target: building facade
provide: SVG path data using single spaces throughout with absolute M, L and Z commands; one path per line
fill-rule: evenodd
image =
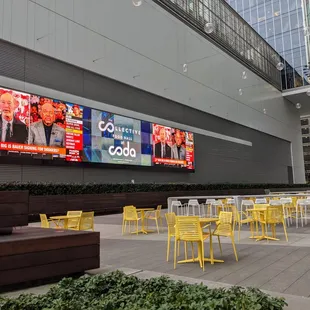
M 304 159 L 305 165 L 305 169 L 306 181 L 309 182 L 310 180 L 310 115 L 306 115 L 308 116 L 302 116 L 301 119 L 301 129 L 302 133 L 303 149 Z
M 283 57 L 295 70 L 294 75 L 298 74 L 303 78 L 294 77 L 295 80 L 294 87 L 301 86 L 307 84 L 309 80 L 309 64 L 308 43 L 309 31 L 307 31 L 307 22 L 306 20 L 307 4 L 305 0 L 227 0 L 228 3 Z M 291 70 L 285 68 L 283 74 L 291 75 Z M 285 70 L 289 71 L 286 74 Z M 289 86 L 285 88 L 291 88 Z
M 180 10 L 190 9 L 189 1 L 182 1 L 185 5 L 166 0 L 146 1 L 140 6 L 133 6 L 132 1 L 62 0 L 13 0 L 0 2 L 0 12 L 3 17 L 0 21 L 0 83 L 1 87 L 55 99 L 98 110 L 192 132 L 195 144 L 195 173 L 167 169 L 156 171 L 143 167 L 84 165 L 50 165 L 39 160 L 37 165 L 31 165 L 26 162 L 16 164 L 0 159 L 0 182 L 10 181 L 99 183 L 134 182 L 241 183 L 303 183 L 305 179 L 299 113 L 277 88 L 258 74 L 258 67 L 263 72 L 273 72 L 277 79 L 281 73 L 267 62 L 259 50 L 250 49 L 249 55 L 240 56 L 246 47 L 264 41 L 248 28 L 242 35 L 235 30 L 236 25 L 244 29 L 243 20 L 232 24 L 231 14 L 237 15 L 225 1 L 206 1 L 214 5 L 214 19 L 218 18 L 217 28 L 211 37 L 197 28 L 197 24 L 186 22 L 191 13 L 181 14 Z M 239 54 L 222 50 L 217 40 L 228 46 L 227 50 L 239 49 Z M 203 19 L 207 20 L 209 12 L 205 4 L 199 1 L 204 7 Z M 173 15 L 167 9 L 168 1 L 175 10 Z M 244 62 L 252 62 L 253 71 Z M 219 19 L 217 12 L 222 14 Z

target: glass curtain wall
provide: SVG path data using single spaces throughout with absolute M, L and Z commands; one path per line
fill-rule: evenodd
M 309 10 L 309 0 L 225 0 L 272 46 L 286 60 L 288 64 L 283 72 L 285 82 L 284 89 L 306 85 L 310 80 L 310 75 L 308 53 L 308 46 L 307 42 L 309 38 L 309 33 L 305 16 Z

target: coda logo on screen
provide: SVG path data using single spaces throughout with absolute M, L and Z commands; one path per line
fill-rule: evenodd
M 0 87 L 0 156 L 13 156 L 20 158 L 46 159 L 56 161 L 84 162 L 93 163 L 145 166 L 166 166 L 194 170 L 194 142 L 193 133 L 182 130 L 131 118 L 108 112 L 99 110 L 73 103 L 28 93 Z
M 152 158 L 151 127 L 150 123 L 114 114 L 93 109 L 88 109 L 88 121 L 85 120 L 84 127 L 88 134 L 84 134 L 84 152 L 90 162 L 114 164 L 124 164 L 133 165 L 152 166 Z

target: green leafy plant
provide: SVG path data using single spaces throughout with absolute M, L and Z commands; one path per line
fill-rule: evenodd
M 52 195 L 67 195 L 90 194 L 119 193 L 144 192 L 167 192 L 171 191 L 175 192 L 198 191 L 219 191 L 223 190 L 227 191 L 231 190 L 250 189 L 256 189 L 285 188 L 309 188 L 309 184 L 294 184 L 290 185 L 286 184 L 231 184 L 227 183 L 223 184 L 196 184 L 174 183 L 162 184 L 152 183 L 130 184 L 126 183 L 114 184 L 95 184 L 91 183 L 85 184 L 73 184 L 37 183 L 2 183 L 0 186 L 0 191 L 8 191 L 27 190 L 31 196 Z
M 285 299 L 272 297 L 254 288 L 246 289 L 239 287 L 233 287 L 230 289 L 218 288 L 220 289 L 210 289 L 203 285 L 191 285 L 180 281 L 176 282 L 164 277 L 154 278 L 146 280 L 141 280 L 133 276 L 127 276 L 121 272 L 117 271 L 102 276 L 84 277 L 74 280 L 71 278 L 65 278 L 43 295 L 21 295 L 15 299 L 4 298 L 0 299 L 0 310 L 100 310 L 116 310 L 120 309 L 127 310 L 205 310 L 282 310 L 286 304 Z

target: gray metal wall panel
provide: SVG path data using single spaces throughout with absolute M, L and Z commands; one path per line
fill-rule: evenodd
M 67 167 L 43 166 L 39 166 L 33 165 L 35 166 L 22 166 L 22 182 L 37 182 L 68 183 L 83 183 L 83 169 L 79 169 L 78 167 Z
M 77 168 L 34 166 L 12 166 L 12 171 L 18 171 L 6 177 L 26 181 L 61 182 L 127 182 L 134 178 L 138 182 L 243 182 L 288 182 L 287 166 L 291 166 L 290 143 L 280 139 L 195 109 L 143 91 L 59 61 L 13 45 L 0 40 L 0 74 L 27 82 L 98 101 L 161 118 L 247 140 L 252 142 L 252 147 L 195 134 L 195 148 L 196 170 L 194 174 L 170 172 L 154 172 L 146 170 L 124 169 L 111 169 L 93 168 L 87 169 Z M 5 175 L 0 181 L 5 181 Z
M 21 166 L 17 165 L 0 165 L 0 181 L 1 183 L 10 182 L 20 182 L 22 181 Z
M 65 92 L 74 94 L 79 96 L 83 96 L 83 70 L 78 68 L 51 58 L 27 50 L 25 56 L 25 81 L 31 83 L 43 86 Z
M 25 81 L 25 50 L 22 48 L 11 44 L 4 41 L 0 41 L 0 75 L 6 76 L 11 78 L 20 80 Z

